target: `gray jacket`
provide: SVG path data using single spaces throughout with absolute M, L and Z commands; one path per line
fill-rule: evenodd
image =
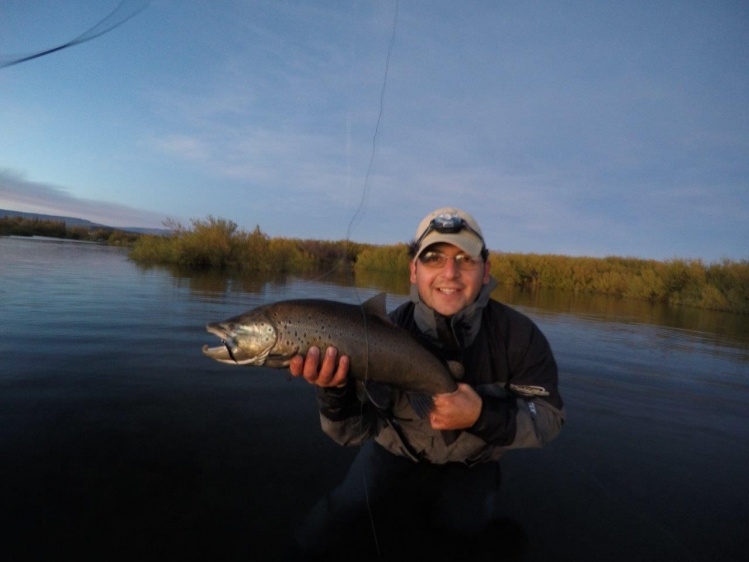
M 389 314 L 393 322 L 409 330 L 422 344 L 444 360 L 460 361 L 466 371 L 460 381 L 471 385 L 483 399 L 481 416 L 472 427 L 460 432 L 443 432 L 432 429 L 428 419 L 418 416 L 412 395 L 397 388 L 369 385 L 365 388 L 353 382 L 341 389 L 318 389 L 322 429 L 335 441 L 344 445 L 358 445 L 372 437 L 390 452 L 419 461 L 441 464 L 451 462 L 470 464 L 498 459 L 507 449 L 541 447 L 558 435 L 566 416 L 558 389 L 557 366 L 547 339 L 528 317 L 489 297 L 496 283 L 493 279 L 482 290 L 476 302 L 452 317 L 442 317 L 421 302 L 416 291 L 412 289 L 411 300 Z

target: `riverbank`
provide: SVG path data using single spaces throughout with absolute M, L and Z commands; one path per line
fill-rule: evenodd
M 251 233 L 241 230 L 234 222 L 209 216 L 206 220 L 192 220 L 190 228 L 175 222 L 167 223 L 170 235 L 143 235 L 112 230 L 68 228 L 61 222 L 8 218 L 0 219 L 0 234 L 39 235 L 82 240 L 91 240 L 130 247 L 130 258 L 141 265 L 166 265 L 197 270 L 215 270 L 242 273 L 272 272 L 281 273 L 299 273 L 339 269 L 350 272 L 358 278 L 375 275 L 380 277 L 399 276 L 408 270 L 409 258 L 407 244 L 381 245 L 364 244 L 347 240 L 331 241 L 270 237 L 257 226 Z M 664 261 L 612 256 L 602 258 L 539 254 L 525 254 L 491 251 L 490 256 L 492 274 L 501 284 L 533 289 L 557 289 L 734 313 L 749 314 L 749 260 L 736 261 L 727 259 L 708 264 L 701 260 L 676 258 Z
M 749 315 L 749 261 L 722 260 L 716 263 L 705 263 L 700 260 L 675 259 L 662 261 L 622 257 L 601 258 L 491 252 L 491 272 L 500 283 L 535 289 L 550 288 L 730 312 Z M 136 241 L 131 254 L 132 260 L 144 264 L 167 264 L 203 269 L 209 268 L 245 272 L 302 272 L 336 267 L 351 268 L 357 276 L 372 275 L 401 275 L 408 270 L 409 257 L 407 244 L 379 246 L 343 241 L 330 242 L 269 237 L 257 227 L 250 233 L 239 230 L 235 223 L 210 217 L 206 221 L 194 220 L 190 229 L 176 224 L 171 236 L 143 236 Z
M 0 236 L 16 236 L 31 237 L 36 236 L 70 240 L 94 242 L 120 246 L 130 246 L 139 238 L 141 234 L 103 226 L 95 226 L 91 227 L 85 226 L 67 225 L 64 220 L 49 220 L 16 216 L 1 216 L 0 221 Z

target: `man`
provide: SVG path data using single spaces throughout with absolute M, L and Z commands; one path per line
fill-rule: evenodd
M 437 395 L 427 420 L 418 416 L 407 393 L 395 388 L 371 385 L 363 389 L 347 377 L 349 359 L 330 347 L 320 359 L 320 350 L 311 349 L 305 358 L 298 356 L 291 361 L 290 372 L 317 386 L 322 428 L 336 443 L 362 446 L 344 481 L 317 504 L 296 537 L 302 550 L 317 554 L 333 548 L 352 519 L 366 513 L 394 487 L 407 482 L 406 489 L 427 499 L 433 526 L 463 537 L 478 536 L 491 521 L 498 495 L 500 476 L 498 460 L 509 448 L 541 447 L 557 435 L 564 421 L 563 403 L 557 387 L 557 366 L 546 338 L 529 318 L 489 297 L 497 282 L 491 277 L 487 250 L 481 230 L 472 216 L 456 208 L 441 208 L 429 214 L 420 223 L 410 249 L 411 300 L 390 313 L 391 321 L 411 332 L 423 345 L 445 361 L 459 361 L 465 368 L 454 393 Z

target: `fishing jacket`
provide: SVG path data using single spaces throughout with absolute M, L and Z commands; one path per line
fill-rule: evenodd
M 372 384 L 362 385 L 351 380 L 343 388 L 318 388 L 317 394 L 323 431 L 340 444 L 355 446 L 372 437 L 390 452 L 415 460 L 439 464 L 458 461 L 469 465 L 499 459 L 507 449 L 543 446 L 560 432 L 565 417 L 562 399 L 558 390 L 557 366 L 549 342 L 531 319 L 488 296 L 497 283 L 492 279 L 482 290 L 476 302 L 452 317 L 441 316 L 421 302 L 413 286 L 410 300 L 389 314 L 391 320 L 408 331 L 427 348 L 444 361 L 459 361 L 465 370 L 457 381 L 471 385 L 482 398 L 482 410 L 476 423 L 466 430 L 446 432 L 432 429 L 427 416 L 419 415 L 413 395 L 398 388 Z

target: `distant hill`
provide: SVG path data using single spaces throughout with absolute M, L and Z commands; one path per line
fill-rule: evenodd
M 83 219 L 73 217 L 50 215 L 17 211 L 12 210 L 0 209 L 0 218 L 7 217 L 20 217 L 26 219 L 34 219 L 50 221 L 64 222 L 67 227 L 72 227 L 79 226 L 87 228 L 104 228 L 143 234 L 153 234 L 162 235 L 168 233 L 169 229 L 132 227 L 114 227 L 107 225 L 96 223 Z

